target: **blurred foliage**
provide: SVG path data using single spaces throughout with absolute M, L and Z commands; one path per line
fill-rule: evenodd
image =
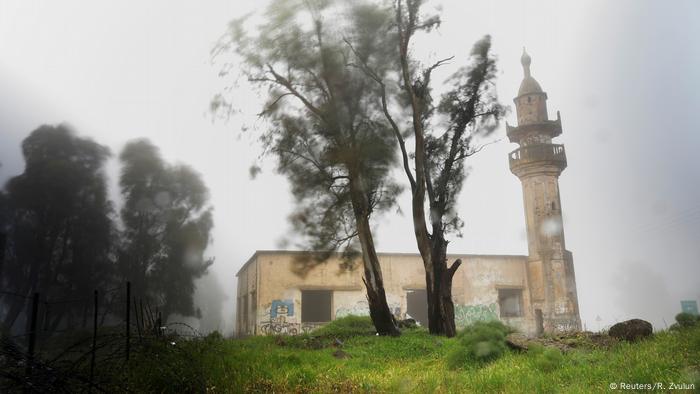
M 102 324 L 110 314 L 123 314 L 123 303 L 117 303 L 124 282 L 131 281 L 134 298 L 143 298 L 148 305 L 158 306 L 166 318 L 171 313 L 200 317 L 193 303 L 194 281 L 205 273 L 213 260 L 204 257 L 213 224 L 207 189 L 198 173 L 184 165 L 171 166 L 163 162 L 156 147 L 146 140 L 133 141 L 125 147 L 120 157 L 123 165 L 119 184 L 124 201 L 120 224 L 108 195 L 104 166 L 111 153 L 107 148 L 89 139 L 78 137 L 68 125 L 42 126 L 30 134 L 21 145 L 26 164 L 24 172 L 8 181 L 0 196 L 0 233 L 6 234 L 0 267 L 0 309 L 4 311 L 2 324 L 5 329 L 22 330 L 15 323 L 27 313 L 27 301 L 35 291 L 41 294 L 38 327 L 49 332 L 59 329 L 87 327 L 93 291 L 97 290 Z
M 294 234 L 302 237 L 300 248 L 319 252 L 299 256 L 298 273 L 302 275 L 310 268 L 326 260 L 336 251 L 340 251 L 348 269 L 359 255 L 358 222 L 367 221 L 373 213 L 385 211 L 395 203 L 400 187 L 389 178 L 389 172 L 395 161 L 395 147 L 392 132 L 384 119 L 378 98 L 378 88 L 369 76 L 351 62 L 354 47 L 363 53 L 363 60 L 372 64 L 380 74 L 389 72 L 395 50 L 394 41 L 383 39 L 392 35 L 385 29 L 390 16 L 386 9 L 364 2 L 278 0 L 271 3 L 262 17 L 262 23 L 250 27 L 249 17 L 232 21 L 228 33 L 215 49 L 216 54 L 235 53 L 242 76 L 262 92 L 267 101 L 258 115 L 267 122 L 259 137 L 265 152 L 276 159 L 278 171 L 288 178 L 296 203 L 295 211 L 290 217 Z M 251 175 L 257 174 L 259 166 L 252 166 Z M 226 100 L 221 95 L 216 100 Z
M 342 339 L 358 336 L 376 335 L 376 330 L 374 327 L 370 318 L 366 316 L 358 316 L 350 315 L 332 321 L 329 323 L 313 331 L 311 335 L 315 336 L 330 337 Z
M 464 328 L 457 336 L 459 345 L 453 352 L 448 355 L 448 364 L 450 368 L 458 368 L 470 363 L 486 363 L 494 360 L 500 357 L 507 352 L 506 335 L 512 331 L 511 329 L 499 321 L 494 321 L 484 322 L 478 321 Z
M 104 165 L 110 154 L 107 148 L 89 139 L 78 137 L 69 126 L 63 124 L 56 126 L 42 126 L 32 132 L 22 143 L 22 151 L 25 161 L 24 173 L 10 179 L 5 186 L 5 193 L 0 196 L 0 231 L 7 233 L 4 262 L 0 267 L 0 289 L 14 294 L 0 294 L 0 300 L 5 308 L 3 324 L 8 330 L 25 310 L 25 297 L 40 291 L 43 300 L 68 299 L 82 299 L 90 296 L 95 288 L 104 288 L 114 282 L 114 255 L 117 233 L 113 220 L 114 211 L 107 195 L 107 182 L 104 173 Z M 79 303 L 66 303 L 53 306 L 50 312 L 40 324 L 46 329 L 54 329 L 64 324 L 73 326 L 86 323 L 83 314 L 84 305 Z M 101 293 L 101 303 L 110 301 Z
M 685 328 L 697 326 L 700 326 L 700 316 L 689 313 L 683 312 L 675 316 L 676 323 L 671 327 L 680 329 L 681 328 Z
M 119 183 L 124 201 L 121 216 L 124 225 L 122 245 L 119 256 L 119 269 L 123 279 L 132 281 L 133 294 L 152 300 L 162 308 L 164 318 L 173 313 L 189 316 L 197 315 L 193 298 L 196 280 L 204 275 L 214 260 L 204 257 L 204 252 L 211 240 L 211 230 L 213 226 L 212 209 L 208 204 L 209 193 L 199 174 L 186 165 L 170 165 L 164 162 L 157 148 L 147 140 L 137 140 L 128 143 L 121 153 L 122 170 Z

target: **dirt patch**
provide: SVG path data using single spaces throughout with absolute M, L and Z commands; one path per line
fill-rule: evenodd
M 565 333 L 540 337 L 530 337 L 517 333 L 509 334 L 506 339 L 507 343 L 511 348 L 524 351 L 528 350 L 531 345 L 536 344 L 546 347 L 557 348 L 563 352 L 567 352 L 576 349 L 609 349 L 619 341 L 605 334 L 595 333 L 585 331 L 579 332 Z

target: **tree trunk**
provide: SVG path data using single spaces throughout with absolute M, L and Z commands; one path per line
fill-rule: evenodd
M 452 283 L 454 275 L 457 269 L 461 264 L 461 260 L 457 260 L 448 268 L 446 255 L 448 242 L 445 240 L 443 231 L 437 226 L 434 226 L 431 242 L 431 250 L 432 270 L 426 269 L 426 287 L 428 299 L 428 308 L 429 330 L 431 334 L 452 337 L 456 335 L 456 328 L 454 316 L 454 306 L 452 298 Z
M 377 255 L 374 246 L 367 218 L 364 218 L 357 218 L 358 235 L 361 242 L 364 267 L 364 274 L 363 281 L 366 287 L 368 304 L 372 321 L 377 331 L 381 335 L 399 336 L 400 332 L 389 307 L 386 298 L 381 269 Z
M 367 293 L 367 298 L 371 319 L 379 335 L 399 336 L 400 332 L 386 300 L 386 297 L 380 263 L 375 248 L 369 223 L 370 207 L 364 188 L 363 178 L 358 174 L 353 174 L 351 190 L 353 208 L 356 222 L 358 237 L 361 245 L 364 270 L 363 280 Z

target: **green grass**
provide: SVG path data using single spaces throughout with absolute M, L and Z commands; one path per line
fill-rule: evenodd
M 234 340 L 215 338 L 197 341 L 185 341 L 165 349 L 155 349 L 148 355 L 140 355 L 126 370 L 130 387 L 135 391 L 166 392 L 344 392 L 431 393 L 494 392 L 583 393 L 608 391 L 609 383 L 694 383 L 700 389 L 700 328 L 658 333 L 651 339 L 632 344 L 620 343 L 609 349 L 583 348 L 562 354 L 541 349 L 526 353 L 507 352 L 501 357 L 489 363 L 468 363 L 457 369 L 448 368 L 446 356 L 459 347 L 459 340 L 431 336 L 422 329 L 404 331 L 403 336 L 396 338 L 374 336 L 360 327 L 357 335 L 345 335 L 341 349 L 351 357 L 343 359 L 334 358 L 330 337 L 334 333 L 347 333 L 346 329 L 331 326 L 319 333 L 295 338 L 257 337 Z M 163 357 L 176 357 L 175 347 L 188 356 L 169 368 L 166 376 L 154 377 L 154 373 L 162 374 Z M 358 321 L 349 326 L 362 326 Z

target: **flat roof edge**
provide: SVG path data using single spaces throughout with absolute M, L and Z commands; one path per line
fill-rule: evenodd
M 260 255 L 271 254 L 302 254 L 317 253 L 319 252 L 314 252 L 295 250 L 256 250 L 253 254 L 236 273 L 236 278 L 240 275 L 242 271 L 246 269 L 250 263 Z M 526 259 L 530 256 L 524 255 L 492 254 L 480 254 L 458 253 L 448 253 L 447 257 L 457 258 L 461 257 L 484 258 L 521 258 Z M 398 252 L 378 252 L 377 256 L 412 256 L 419 257 L 420 253 Z M 339 255 L 341 253 L 334 253 L 335 255 Z

